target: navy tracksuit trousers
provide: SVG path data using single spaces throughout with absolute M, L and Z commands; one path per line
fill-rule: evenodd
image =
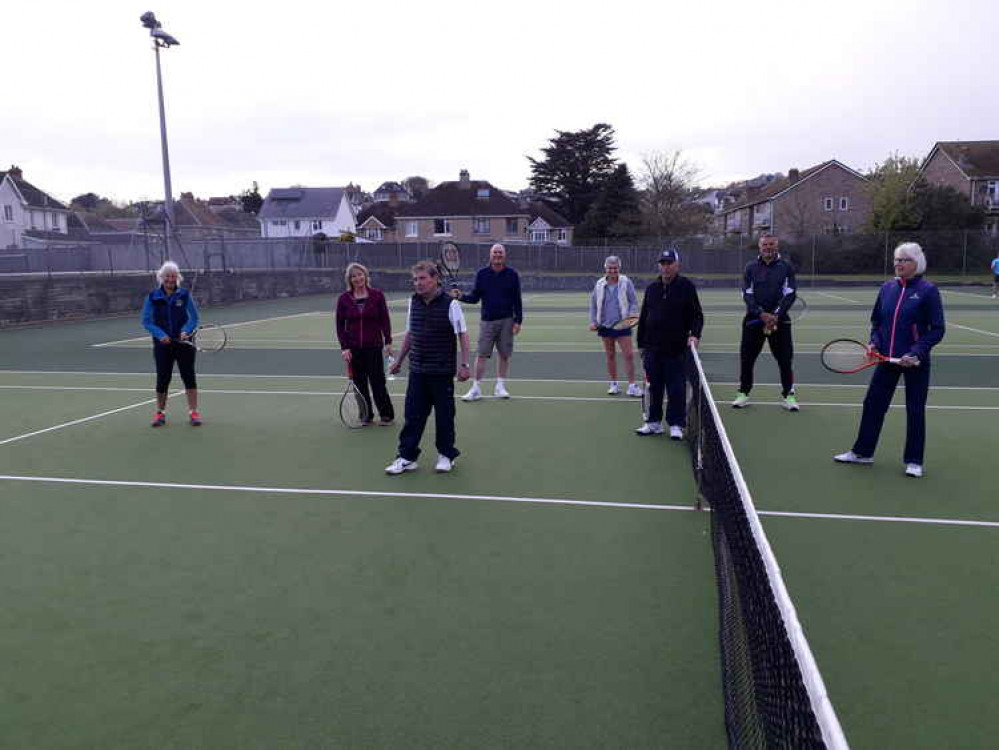
M 904 463 L 923 464 L 926 431 L 925 424 L 925 414 L 930 378 L 930 364 L 927 360 L 916 367 L 904 367 L 887 363 L 879 364 L 874 370 L 864 402 L 861 422 L 857 439 L 853 447 L 854 454 L 865 457 L 873 457 L 884 421 L 900 377 L 905 377 L 906 410 L 907 418 L 906 440 L 903 455 Z

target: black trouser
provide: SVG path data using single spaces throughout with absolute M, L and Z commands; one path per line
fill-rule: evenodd
M 646 422 L 662 422 L 664 393 L 667 399 L 666 414 L 666 421 L 669 426 L 686 427 L 686 384 L 684 372 L 685 354 L 673 355 L 645 348 L 642 355 L 644 368 L 649 380 L 649 412 L 646 416 Z
M 353 381 L 366 402 L 368 414 L 374 415 L 372 407 L 372 394 L 380 418 L 385 421 L 390 421 L 394 419 L 394 408 L 386 387 L 385 373 L 381 347 L 367 347 L 363 348 L 351 349 L 351 363 L 353 374 Z
M 191 390 L 196 389 L 197 385 L 194 367 L 196 354 L 196 350 L 193 346 L 173 341 L 167 345 L 155 340 L 153 349 L 154 359 L 156 366 L 156 392 L 160 394 L 167 393 L 172 377 L 175 362 L 186 389 Z
M 854 454 L 865 457 L 873 457 L 887 411 L 891 403 L 899 378 L 905 376 L 905 385 L 907 422 L 906 439 L 903 455 L 903 462 L 922 464 L 924 457 L 925 435 L 925 414 L 930 378 L 930 362 L 923 362 L 917 367 L 904 367 L 884 362 L 875 368 L 864 402 L 861 422 L 857 439 L 853 447 Z
M 783 396 L 787 396 L 794 391 L 794 379 L 792 367 L 793 351 L 791 324 L 783 320 L 770 335 L 765 335 L 763 324 L 743 325 L 740 352 L 741 367 L 740 376 L 740 392 L 748 395 L 752 389 L 754 381 L 754 366 L 765 341 L 769 343 L 770 350 L 778 364 Z
M 421 451 L 419 445 L 431 410 L 435 412 L 436 445 L 438 453 L 452 460 L 461 454 L 455 447 L 455 425 L 454 378 L 453 374 L 427 374 L 409 372 L 405 404 L 405 423 L 400 434 L 398 456 L 411 462 L 417 459 Z

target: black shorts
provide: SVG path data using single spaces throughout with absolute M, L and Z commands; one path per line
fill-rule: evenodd
M 172 377 L 173 369 L 175 362 L 180 373 L 185 389 L 191 390 L 197 388 L 194 366 L 195 362 L 196 351 L 193 346 L 176 342 L 165 344 L 156 341 L 153 348 L 154 358 L 156 365 L 156 393 L 167 393 Z

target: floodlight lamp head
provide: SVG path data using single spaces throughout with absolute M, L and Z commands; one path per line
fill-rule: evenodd
M 157 29 L 161 27 L 161 23 L 156 19 L 155 15 L 152 11 L 148 11 L 140 16 L 140 20 L 143 26 L 151 30 Z
M 159 46 L 167 47 L 179 45 L 179 41 L 171 35 L 159 28 L 157 28 L 150 31 L 151 35 Z

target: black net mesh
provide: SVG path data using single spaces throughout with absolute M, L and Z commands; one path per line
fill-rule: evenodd
M 711 509 L 711 523 L 719 599 L 719 617 L 726 727 L 731 748 L 827 748 L 825 741 L 779 605 L 775 597 L 763 556 L 748 517 L 756 511 L 744 501 L 733 463 L 726 451 L 727 439 L 712 407 L 712 396 L 695 353 L 688 357 L 688 376 L 690 400 L 687 434 L 692 453 L 693 466 L 701 498 Z

